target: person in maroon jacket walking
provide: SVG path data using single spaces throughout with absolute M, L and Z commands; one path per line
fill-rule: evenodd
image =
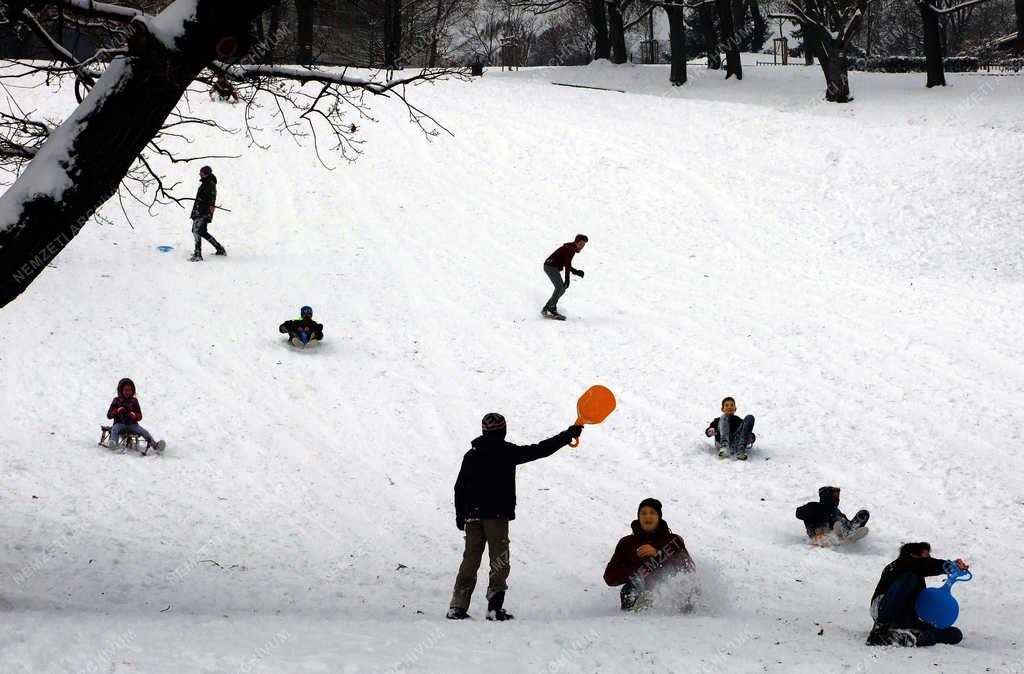
M 577 234 L 573 242 L 567 242 L 554 251 L 544 262 L 543 269 L 554 287 L 554 291 L 551 297 L 542 309 L 542 315 L 559 320 L 565 320 L 565 316 L 560 314 L 557 310 L 557 303 L 570 285 L 569 277 L 570 273 L 579 277 L 584 277 L 584 271 L 572 268 L 572 260 L 576 253 L 581 252 L 589 240 L 585 234 Z M 564 268 L 564 280 L 560 274 Z
M 682 538 L 672 532 L 662 517 L 662 504 L 656 498 L 646 498 L 639 504 L 637 519 L 631 523 L 632 534 L 623 537 L 618 543 L 604 573 L 604 580 L 608 586 L 623 586 L 620 594 L 622 611 L 631 610 L 644 606 L 643 597 L 659 582 L 680 572 L 691 572 L 696 568 Z

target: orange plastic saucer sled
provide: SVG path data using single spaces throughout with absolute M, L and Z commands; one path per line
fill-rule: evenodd
M 578 418 L 575 423 L 576 425 L 593 424 L 600 424 L 616 409 L 616 400 L 614 395 L 607 387 L 596 385 L 589 388 L 579 399 L 577 405 Z M 579 446 L 579 438 L 575 438 L 570 441 L 569 446 L 574 447 Z

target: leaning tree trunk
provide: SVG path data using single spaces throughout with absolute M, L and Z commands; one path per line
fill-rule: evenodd
M 944 74 L 941 32 L 939 22 L 939 16 L 932 5 L 930 0 L 917 0 L 917 4 L 921 14 L 923 27 L 923 38 L 926 61 L 927 78 L 926 87 L 942 86 L 946 85 Z
M 734 28 L 731 0 L 717 0 L 717 4 L 722 35 L 719 52 L 724 48 L 726 55 L 726 79 L 734 75 L 738 80 L 742 80 L 742 69 L 739 50 L 739 44 L 741 37 Z
M 127 44 L 128 56 L 113 61 L 91 92 L 65 122 L 55 129 L 34 158 L 0 200 L 0 306 L 6 305 L 24 290 L 77 234 L 98 209 L 118 191 L 119 185 L 147 144 L 153 139 L 188 87 L 207 64 L 216 59 L 242 58 L 249 49 L 249 25 L 275 0 L 197 0 L 196 21 L 186 23 L 183 35 L 170 48 L 137 21 Z
M 594 32 L 595 48 L 594 59 L 610 59 L 610 47 L 608 31 L 608 25 L 606 17 L 605 0 L 588 0 L 588 13 Z
M 718 38 L 714 22 L 713 10 L 709 4 L 704 3 L 699 6 L 698 12 L 702 31 L 706 48 L 708 69 L 721 69 L 721 55 L 719 47 Z
M 297 19 L 297 34 L 298 52 L 296 56 L 298 62 L 303 65 L 310 65 L 313 61 L 313 32 L 314 10 L 314 0 L 295 0 Z
M 684 8 L 679 5 L 664 6 L 668 17 L 671 59 L 670 81 L 675 87 L 686 83 L 687 79 L 686 58 L 685 25 Z
M 627 58 L 623 16 L 620 8 L 617 2 L 610 2 L 607 6 L 608 32 L 611 51 L 611 62 L 618 64 L 626 63 Z

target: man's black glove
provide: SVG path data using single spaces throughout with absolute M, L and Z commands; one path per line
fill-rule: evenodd
M 458 530 L 463 531 L 465 527 L 465 525 L 464 521 L 460 518 L 456 518 L 456 523 Z
M 567 277 L 564 281 L 563 286 L 564 289 L 568 289 L 570 285 L 570 282 L 568 278 Z
M 583 425 L 573 425 L 569 427 L 568 431 L 573 438 L 578 438 L 581 434 L 583 429 Z
M 581 278 L 585 277 L 584 276 L 584 271 L 575 269 L 571 269 L 571 273 Z

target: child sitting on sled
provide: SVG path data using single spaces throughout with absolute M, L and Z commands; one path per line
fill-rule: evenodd
M 727 397 L 722 400 L 721 410 L 723 414 L 710 422 L 705 432 L 706 436 L 715 438 L 715 445 L 719 452 L 719 458 L 726 458 L 731 455 L 740 460 L 747 460 L 747 451 L 757 439 L 752 431 L 755 420 L 751 414 L 741 419 L 736 413 L 736 403 L 733 397 Z
M 138 423 L 142 418 L 141 408 L 138 400 L 135 396 L 135 386 L 132 380 L 128 378 L 123 378 L 118 382 L 117 395 L 111 403 L 107 413 L 107 418 L 113 421 L 110 433 L 111 448 L 117 447 L 122 433 L 133 433 L 142 437 L 147 441 L 147 446 L 143 454 L 147 453 L 150 448 L 163 451 L 165 444 L 163 440 L 159 441 L 154 440 L 151 434 Z
M 303 306 L 300 310 L 300 318 L 286 321 L 279 326 L 279 332 L 289 335 L 289 340 L 294 346 L 301 347 L 318 343 L 323 339 L 323 325 L 312 320 L 313 312 L 311 306 Z

